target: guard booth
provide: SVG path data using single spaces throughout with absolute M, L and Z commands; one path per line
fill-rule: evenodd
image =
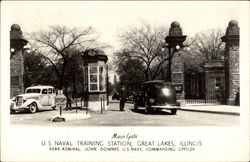
M 108 59 L 104 52 L 100 50 L 95 50 L 91 49 L 91 50 L 86 51 L 82 57 L 84 64 L 83 66 L 84 70 L 84 107 L 88 107 L 91 110 L 97 111 L 101 111 L 106 109 L 108 108 L 107 101 L 108 80 L 107 66 L 106 64 Z

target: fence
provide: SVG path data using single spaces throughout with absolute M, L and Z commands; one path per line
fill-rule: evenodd
M 82 98 L 76 98 L 72 100 L 71 103 L 71 108 L 67 108 L 71 110 L 74 109 L 75 109 L 75 110 L 77 114 L 78 110 L 86 110 L 86 114 L 87 114 L 89 110 L 88 106 L 85 106 L 84 103 L 84 99 Z M 104 97 L 101 97 L 100 100 L 100 113 L 104 113 L 103 112 L 105 109 L 105 101 Z
M 71 108 L 67 108 L 70 109 L 75 109 L 75 110 L 77 114 L 78 110 L 86 110 L 86 114 L 88 114 L 88 107 L 86 107 L 84 106 L 84 102 L 83 98 L 74 98 L 76 99 L 72 99 L 71 104 Z
M 220 102 L 218 102 L 222 99 L 219 98 L 218 92 L 214 90 L 209 90 L 211 91 L 197 92 L 196 94 L 193 92 L 186 92 L 186 99 L 185 97 L 186 104 L 220 104 Z

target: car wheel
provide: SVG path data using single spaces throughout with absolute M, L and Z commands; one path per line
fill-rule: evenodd
M 134 110 L 137 110 L 138 108 L 138 106 L 136 102 L 134 102 Z
M 149 104 L 148 103 L 147 101 L 145 104 L 145 113 L 150 114 L 152 111 Z
M 31 113 L 35 113 L 37 110 L 37 104 L 34 102 L 29 105 L 29 109 Z
M 172 115 L 176 114 L 177 110 L 178 109 L 171 109 L 171 114 L 174 114 Z
M 15 112 L 16 111 L 11 109 L 10 112 L 10 114 L 14 114 Z

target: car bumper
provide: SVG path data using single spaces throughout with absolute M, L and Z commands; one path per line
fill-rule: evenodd
M 172 105 L 160 105 L 162 106 L 156 105 L 152 105 L 151 108 L 160 109 L 170 109 L 168 110 L 175 109 L 180 109 L 180 106 Z
M 28 107 L 26 106 L 21 106 L 23 105 L 19 106 L 11 106 L 10 109 L 13 110 L 17 110 L 28 109 Z

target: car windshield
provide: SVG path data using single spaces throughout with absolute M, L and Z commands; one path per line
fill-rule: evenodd
M 152 83 L 145 86 L 149 88 L 152 89 L 150 88 L 156 89 L 154 88 L 158 89 L 161 89 L 166 87 L 170 87 L 170 84 L 168 83 L 161 82 L 157 83 Z
M 162 89 L 161 88 L 169 87 L 169 84 L 165 83 L 158 83 L 153 86 L 156 88 Z
M 40 93 L 41 91 L 41 89 L 28 89 L 27 88 L 26 93 Z

